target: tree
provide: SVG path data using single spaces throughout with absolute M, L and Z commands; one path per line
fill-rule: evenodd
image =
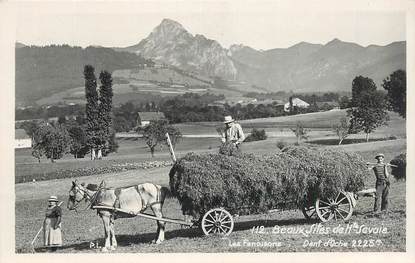
M 182 139 L 182 135 L 180 131 L 176 128 L 170 125 L 169 124 L 166 128 L 166 133 L 168 133 L 170 138 L 170 140 L 172 144 L 173 149 L 174 149 L 177 143 Z
M 293 98 L 291 95 L 289 98 L 289 113 L 292 113 L 294 109 L 293 102 Z
M 26 133 L 31 137 L 33 137 L 36 129 L 37 129 L 38 125 L 35 121 L 26 121 L 22 123 L 20 127 L 25 130 Z
M 356 107 L 359 103 L 359 102 L 362 98 L 363 94 L 368 92 L 372 92 L 376 91 L 376 85 L 372 79 L 366 77 L 360 76 L 356 76 L 352 83 L 352 96 L 351 105 L 352 107 Z
M 162 142 L 166 142 L 165 134 L 168 132 L 173 146 L 179 141 L 182 136 L 179 130 L 172 126 L 168 124 L 168 121 L 164 120 L 159 120 L 157 121 L 151 121 L 149 124 L 142 128 L 139 128 L 138 132 L 143 134 L 144 139 L 151 152 L 151 156 L 154 157 L 155 148 L 158 144 Z
M 32 149 L 32 156 L 36 158 L 40 164 L 41 161 L 41 157 L 43 156 L 43 153 L 39 146 L 40 145 L 35 144 Z
M 99 76 L 101 84 L 99 91 L 99 102 L 100 102 L 98 107 L 99 117 L 98 124 L 99 122 L 98 139 L 99 143 L 98 148 L 98 158 L 101 158 L 102 154 L 102 148 L 109 145 L 109 142 L 113 128 L 112 127 L 112 99 L 113 95 L 112 86 L 112 77 L 110 73 L 106 71 L 102 71 Z
M 85 89 L 85 94 L 87 103 L 86 104 L 86 120 L 87 118 L 86 127 L 86 131 L 87 143 L 91 150 L 91 159 L 94 160 L 95 158 L 95 150 L 100 143 L 98 135 L 99 131 L 98 105 L 98 94 L 96 89 L 97 85 L 96 78 L 94 73 L 94 69 L 91 65 L 87 65 L 84 67 Z
M 42 123 L 38 128 L 35 133 L 35 139 L 36 137 L 35 145 L 33 149 L 34 153 L 32 153 L 35 157 L 43 154 L 53 162 L 57 159 L 62 158 L 64 154 L 68 152 L 69 147 L 71 143 L 71 139 L 68 132 L 65 127 L 58 124 L 54 126 L 47 123 Z M 39 161 L 40 157 L 37 157 Z
M 333 130 L 337 135 L 339 139 L 339 141 L 338 145 L 341 145 L 342 141 L 350 134 L 350 126 L 349 121 L 346 117 L 342 117 L 340 120 L 340 122 L 333 127 Z
M 350 117 L 350 122 L 351 128 L 355 131 L 362 131 L 366 133 L 366 141 L 369 141 L 369 134 L 379 127 L 387 123 L 389 117 L 387 111 L 386 112 L 387 106 L 385 95 L 378 91 L 373 91 L 371 92 L 367 92 L 361 95 L 361 98 L 356 106 L 356 107 L 349 109 L 347 112 Z
M 397 70 L 384 80 L 382 85 L 385 90 L 387 90 L 387 97 L 390 107 L 390 109 L 397 113 L 404 118 L 406 118 L 406 71 L 402 70 Z
M 339 101 L 339 105 L 340 109 L 344 109 L 349 108 L 350 104 L 350 100 L 349 97 L 345 96 L 342 96 Z
M 294 133 L 297 139 L 297 145 L 300 144 L 300 143 L 302 139 L 306 139 L 308 138 L 307 133 L 308 132 L 304 127 L 303 123 L 301 122 L 297 122 L 296 127 L 293 129 L 291 129 Z
M 261 130 L 253 128 L 250 135 L 243 141 L 245 142 L 249 142 L 253 141 L 266 140 L 267 138 L 267 137 L 266 133 L 264 129 Z
M 116 134 L 114 130 L 112 130 L 110 134 L 110 136 L 107 145 L 105 153 L 104 151 L 104 156 L 106 156 L 110 153 L 115 152 L 118 150 L 119 146 L 116 140 Z
M 79 158 L 79 157 L 83 158 L 88 152 L 89 148 L 87 144 L 87 138 L 85 130 L 82 127 L 78 126 L 73 126 L 68 129 L 68 131 L 70 136 L 72 140 L 70 147 L 70 153 L 74 155 L 74 158 Z

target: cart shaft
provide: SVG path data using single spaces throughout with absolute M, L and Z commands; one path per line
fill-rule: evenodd
M 124 213 L 131 215 L 142 217 L 149 219 L 165 222 L 173 223 L 182 225 L 193 226 L 193 223 L 191 222 L 187 222 L 182 220 L 176 219 L 163 218 L 157 217 L 153 215 L 139 212 L 140 213 L 136 213 L 117 208 L 102 206 L 94 206 L 93 209 L 104 209 L 111 210 Z

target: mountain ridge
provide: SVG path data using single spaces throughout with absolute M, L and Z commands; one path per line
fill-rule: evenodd
M 349 87 L 354 76 L 371 73 L 368 77 L 374 78 L 376 83 L 380 84 L 381 80 L 397 69 L 405 69 L 406 41 L 396 41 L 384 46 L 374 45 L 362 46 L 352 42 L 348 42 L 335 38 L 324 44 L 314 44 L 303 41 L 286 48 L 277 48 L 265 50 L 260 50 L 241 44 L 230 45 L 228 49 L 223 47 L 215 40 L 209 39 L 200 34 L 192 35 L 179 23 L 170 19 L 164 19 L 148 36 L 137 44 L 120 50 L 128 51 L 182 68 L 208 75 L 218 76 L 227 79 L 246 82 L 262 87 L 270 91 L 287 90 L 295 90 L 308 91 L 325 89 L 339 91 Z M 378 63 L 383 63 L 389 59 L 384 68 Z M 376 71 L 367 70 L 371 67 L 380 69 Z M 386 76 L 384 72 L 389 72 Z
M 372 78 L 379 87 L 383 80 L 396 70 L 406 68 L 406 41 L 396 41 L 384 46 L 371 44 L 365 47 L 351 42 L 346 42 L 336 38 L 324 44 L 310 43 L 303 41 L 289 47 L 260 50 L 241 44 L 235 44 L 225 48 L 216 40 L 207 38 L 201 34 L 192 34 L 176 21 L 165 18 L 148 36 L 135 45 L 122 48 L 116 47 L 106 48 L 102 47 L 72 48 L 67 45 L 52 45 L 48 47 L 38 47 L 16 42 L 16 100 L 30 100 L 55 92 L 59 92 L 82 85 L 82 70 L 85 63 L 97 64 L 97 69 L 116 70 L 139 68 L 145 59 L 151 59 L 184 71 L 193 76 L 199 74 L 213 80 L 218 77 L 229 81 L 230 85 L 221 87 L 224 94 L 239 85 L 241 92 L 253 91 L 264 92 L 291 91 L 297 92 L 338 91 L 350 91 L 353 78 L 360 75 Z

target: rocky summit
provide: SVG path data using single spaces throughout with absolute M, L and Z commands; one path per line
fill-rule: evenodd
M 287 48 L 278 48 L 267 50 L 258 50 L 241 44 L 232 46 L 228 49 L 223 48 L 217 41 L 208 39 L 202 35 L 192 35 L 179 23 L 170 19 L 164 19 L 147 37 L 134 46 L 118 49 L 140 54 L 144 57 L 175 66 L 185 70 L 195 71 L 208 76 L 218 76 L 228 80 L 234 80 L 254 85 L 268 91 L 291 90 L 299 92 L 324 91 L 342 91 L 350 89 L 352 79 L 358 75 L 363 75 L 374 79 L 377 85 L 381 84 L 383 79 L 396 70 L 406 68 L 406 41 L 395 42 L 385 46 L 378 46 L 372 45 L 365 47 L 356 44 L 335 39 L 325 44 L 314 44 L 302 42 Z
M 168 19 L 164 19 L 149 35 L 148 37 L 140 41 L 137 45 L 126 48 L 125 50 L 139 54 L 147 58 L 151 58 L 157 61 L 169 64 L 187 70 L 200 72 L 210 76 L 217 76 L 228 79 L 235 79 L 237 71 L 232 61 L 227 55 L 227 50 L 222 47 L 217 41 L 208 39 L 202 35 L 193 35 L 186 30 L 182 25 L 175 21 Z

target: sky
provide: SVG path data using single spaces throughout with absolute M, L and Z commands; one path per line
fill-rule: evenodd
M 77 2 L 55 3 L 20 3 L 16 5 L 16 40 L 25 44 L 32 45 L 65 44 L 85 47 L 91 45 L 97 45 L 109 47 L 124 47 L 136 44 L 145 37 L 166 17 L 181 23 L 191 34 L 201 34 L 208 38 L 216 40 L 226 49 L 233 44 L 242 44 L 258 49 L 286 48 L 302 41 L 324 44 L 335 38 L 349 42 L 354 42 L 364 46 L 372 44 L 386 45 L 392 42 L 406 40 L 405 6 L 398 1 L 239 1 L 186 1 L 164 0 L 166 1 L 105 2 L 95 2 L 83 3 Z

